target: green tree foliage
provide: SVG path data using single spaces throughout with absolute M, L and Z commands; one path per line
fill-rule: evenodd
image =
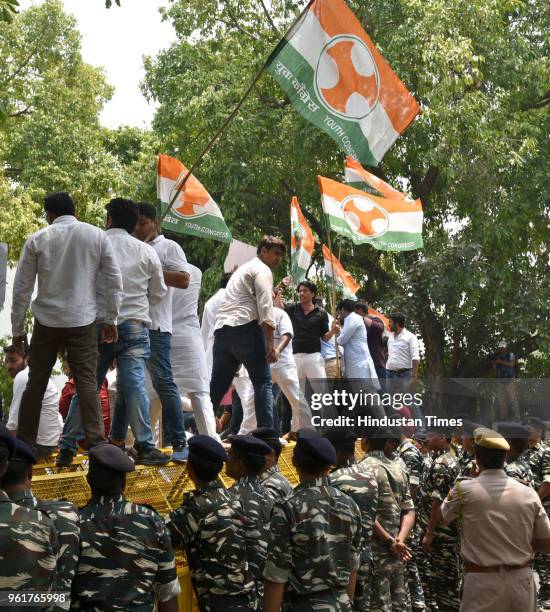
M 548 327 L 545 322 L 550 303 L 548 275 L 548 154 L 550 70 L 548 49 L 550 10 L 543 0 L 387 0 L 378 3 L 348 2 L 380 50 L 422 105 L 422 115 L 394 145 L 376 172 L 390 182 L 408 188 L 414 197 L 422 197 L 426 219 L 423 251 L 403 254 L 380 253 L 367 246 L 353 247 L 346 241 L 342 249 L 342 263 L 357 276 L 368 275 L 360 294 L 385 310 L 402 309 L 425 340 L 427 369 L 430 374 L 475 375 L 489 372 L 491 355 L 497 340 L 506 337 L 519 355 L 528 356 L 537 348 L 548 354 Z M 288 1 L 276 0 L 268 5 L 256 0 L 187 0 L 174 3 L 165 13 L 176 29 L 178 40 L 170 49 L 146 60 L 145 94 L 160 104 L 153 126 L 166 151 L 190 164 L 236 102 L 298 10 Z M 324 240 L 316 174 L 342 179 L 343 155 L 330 139 L 301 118 L 267 74 L 196 174 L 218 200 L 235 237 L 254 242 L 263 231 L 289 235 L 288 208 L 291 195 L 297 195 L 316 233 Z M 191 244 L 195 258 L 213 257 L 212 243 Z

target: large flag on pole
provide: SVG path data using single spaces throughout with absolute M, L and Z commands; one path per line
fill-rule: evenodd
M 351 157 L 347 157 L 344 168 L 345 170 L 345 181 L 351 186 L 357 189 L 370 191 L 373 190 L 382 196 L 391 199 L 401 199 L 411 201 L 406 194 L 395 189 L 378 177 L 364 169 L 362 165 Z
M 225 242 L 231 242 L 232 237 L 218 206 L 204 187 L 195 177 L 191 175 L 176 200 L 171 210 L 167 213 L 162 225 L 164 229 L 174 232 L 193 235 Z M 161 214 L 166 211 L 179 185 L 187 173 L 187 168 L 178 160 L 169 156 L 160 154 L 158 158 L 157 171 L 157 196 L 161 204 Z
M 334 279 L 337 286 L 342 289 L 344 297 L 347 298 L 354 299 L 356 294 L 360 287 L 359 283 L 355 281 L 351 274 L 346 271 L 337 257 L 332 254 L 329 248 L 323 244 L 322 249 L 325 267 L 325 272 L 327 276 Z
M 378 197 L 318 175 L 323 210 L 328 218 L 330 229 L 349 238 L 356 244 L 367 243 L 380 250 L 393 251 L 415 250 L 423 246 L 422 233 L 423 213 L 420 201 L 413 202 Z
M 314 247 L 314 236 L 301 210 L 297 197 L 293 196 L 290 207 L 291 229 L 291 275 L 295 283 L 298 283 L 305 279 L 306 273 L 310 266 Z
M 267 68 L 288 95 L 296 109 L 308 120 L 331 136 L 348 155 L 370 166 L 376 166 L 401 133 L 406 129 L 420 110 L 419 105 L 376 48 L 353 13 L 343 0 L 315 0 L 282 40 L 269 58 Z

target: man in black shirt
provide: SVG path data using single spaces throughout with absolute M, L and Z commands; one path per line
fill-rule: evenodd
M 314 301 L 317 291 L 316 285 L 308 281 L 302 281 L 298 286 L 299 304 L 285 305 L 285 310 L 291 319 L 294 334 L 292 342 L 294 356 L 302 389 L 305 379 L 323 379 L 327 377 L 324 366 L 324 360 L 321 354 L 321 339 L 329 341 L 339 329 L 336 319 L 330 327 L 327 311 L 315 305 Z M 305 402 L 305 397 L 300 399 Z

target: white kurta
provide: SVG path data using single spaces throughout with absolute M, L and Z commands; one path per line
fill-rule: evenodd
M 344 320 L 343 328 L 337 339 L 338 344 L 345 347 L 344 354 L 344 359 L 346 378 L 369 379 L 376 381 L 374 387 L 380 388 L 374 364 L 368 348 L 366 328 L 362 317 L 355 313 L 350 313 Z
M 201 327 L 200 328 L 203 344 L 206 354 L 206 361 L 208 376 L 210 380 L 212 370 L 213 358 L 212 349 L 213 351 L 215 325 L 218 310 L 224 298 L 225 293 L 225 289 L 221 288 L 205 303 L 203 311 Z

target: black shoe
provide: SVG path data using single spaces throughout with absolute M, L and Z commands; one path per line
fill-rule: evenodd
M 171 461 L 178 463 L 184 463 L 188 458 L 189 452 L 189 448 L 187 445 L 179 444 L 174 444 L 172 448 L 173 450 L 171 458 Z
M 56 467 L 70 467 L 72 464 L 74 458 L 74 454 L 71 450 L 63 449 L 58 453 L 56 460 Z
M 165 465 L 171 461 L 171 456 L 162 452 L 155 448 L 151 449 L 152 450 L 138 452 L 135 458 L 135 464 L 142 465 Z

